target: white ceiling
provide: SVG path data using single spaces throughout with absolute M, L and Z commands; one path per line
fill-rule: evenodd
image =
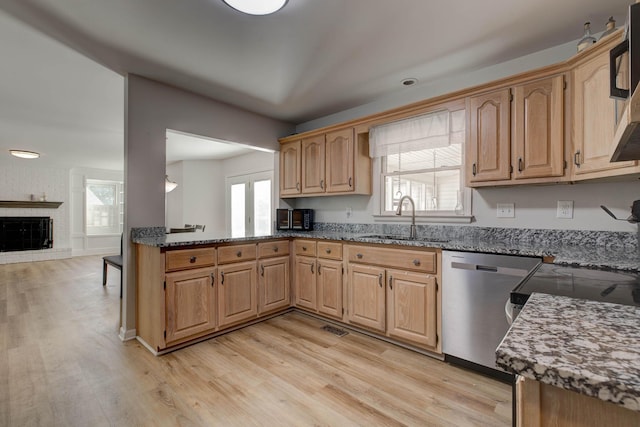
M 284 9 L 270 16 L 245 16 L 226 6 L 222 0 L 1 0 L 0 9 L 0 77 L 0 164 L 6 163 L 5 148 L 19 147 L 43 152 L 42 164 L 122 169 L 123 107 L 123 74 L 131 72 L 203 94 L 278 119 L 299 123 L 380 99 L 405 89 L 399 82 L 405 77 L 416 77 L 422 85 L 445 77 L 472 71 L 580 38 L 584 21 L 592 20 L 594 31 L 600 32 L 610 14 L 622 23 L 630 0 L 489 0 L 477 2 L 448 0 L 290 0 Z
M 223 160 L 252 152 L 257 148 L 251 148 L 241 144 L 198 136 L 185 133 L 179 131 L 167 130 L 166 135 L 166 160 L 167 164 L 185 160 Z

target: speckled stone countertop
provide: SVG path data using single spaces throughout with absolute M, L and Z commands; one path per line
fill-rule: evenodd
M 640 271 L 640 254 L 637 243 L 637 237 L 632 233 L 616 233 L 581 231 L 485 228 L 474 227 L 418 226 L 418 240 L 366 237 L 372 235 L 407 236 L 409 231 L 397 226 L 380 226 L 366 224 L 353 226 L 330 224 L 320 230 L 308 232 L 276 232 L 270 235 L 233 237 L 223 234 L 200 232 L 165 234 L 165 229 L 161 227 L 153 227 L 137 229 L 132 234 L 132 242 L 163 248 L 176 248 L 184 246 L 205 245 L 292 237 L 322 239 L 351 242 L 401 245 L 411 247 L 428 247 L 448 250 L 544 257 L 553 257 L 556 264 L 579 266 L 602 269 Z
M 634 411 L 640 411 L 640 307 L 599 302 L 533 293 L 496 351 L 497 365 L 510 372 L 548 384 L 617 404 Z

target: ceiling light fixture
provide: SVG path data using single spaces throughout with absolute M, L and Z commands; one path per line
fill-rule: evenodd
M 23 150 L 11 149 L 9 151 L 12 156 L 21 158 L 26 159 L 35 159 L 40 157 L 40 154 L 36 152 Z
M 407 79 L 403 79 L 401 82 L 403 86 L 410 86 L 414 85 L 419 81 L 415 78 L 405 78 Z
M 266 15 L 274 13 L 278 11 L 284 7 L 288 0 L 222 0 L 229 6 L 241 12 L 252 15 Z
M 165 191 L 166 193 L 170 192 L 175 189 L 178 185 L 177 183 L 169 180 L 168 175 L 165 175 Z

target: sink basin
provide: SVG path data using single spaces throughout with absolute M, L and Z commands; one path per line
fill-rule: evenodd
M 361 236 L 361 238 L 383 240 L 388 240 L 411 241 L 431 242 L 438 243 L 445 243 L 449 241 L 448 239 L 433 238 L 429 237 L 424 237 L 410 238 L 409 236 L 401 235 L 376 234 L 375 234 L 367 235 Z

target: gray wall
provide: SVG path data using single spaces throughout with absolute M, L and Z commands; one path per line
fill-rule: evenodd
M 166 128 L 198 135 L 252 145 L 273 150 L 279 150 L 277 138 L 291 133 L 295 128 L 290 124 L 274 120 L 192 93 L 131 74 L 125 79 L 125 177 L 126 187 L 125 236 L 129 236 L 132 227 L 165 226 L 165 197 L 164 184 L 166 163 L 165 148 Z M 130 244 L 124 247 L 124 289 L 121 334 L 122 338 L 131 338 L 135 328 L 135 272 L 135 255 Z

